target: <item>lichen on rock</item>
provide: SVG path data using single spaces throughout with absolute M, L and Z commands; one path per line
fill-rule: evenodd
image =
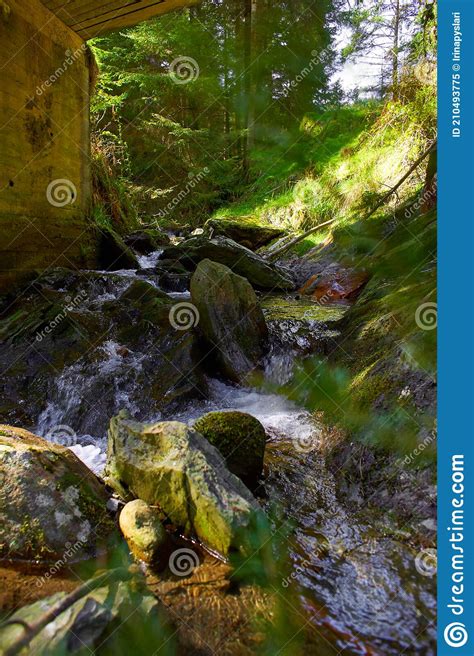
M 120 528 L 129 546 L 132 553 L 139 559 L 151 563 L 157 559 L 160 549 L 167 543 L 167 534 L 161 523 L 159 514 L 145 502 L 140 499 L 135 499 L 125 505 L 120 514 L 119 521 Z
M 252 522 L 254 515 L 262 513 L 258 503 L 240 480 L 229 471 L 221 454 L 201 435 L 180 422 L 160 422 L 152 424 L 142 424 L 128 419 L 123 412 L 111 420 L 108 439 L 107 482 L 120 494 L 127 494 L 130 499 L 138 498 L 153 506 L 159 506 L 169 519 L 187 535 L 196 537 L 209 547 L 226 556 L 232 548 L 240 549 L 245 547 L 237 538 Z
M 2 483 L 0 493 L 0 555 L 4 558 L 20 558 L 30 560 L 59 560 L 72 561 L 95 554 L 114 532 L 114 526 L 106 511 L 108 495 L 105 487 L 93 473 L 68 449 L 51 443 L 24 430 L 0 424 L 0 479 Z

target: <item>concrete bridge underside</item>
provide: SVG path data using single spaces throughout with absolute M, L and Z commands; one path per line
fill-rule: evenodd
M 91 78 L 91 63 L 86 41 L 108 31 L 122 28 L 173 10 L 196 4 L 196 0 L 50 0 L 0 0 L 0 291 L 6 291 L 14 283 L 36 271 L 52 266 L 94 266 L 97 251 L 96 238 L 88 220 L 90 198 L 89 139 L 89 106 Z

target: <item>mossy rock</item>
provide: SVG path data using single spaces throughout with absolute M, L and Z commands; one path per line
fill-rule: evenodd
M 208 345 L 210 357 L 215 357 L 222 373 L 235 382 L 244 382 L 252 371 L 257 367 L 265 351 L 268 334 L 266 323 L 255 293 L 247 279 L 234 273 L 227 266 L 205 259 L 199 265 L 191 280 L 191 293 L 192 301 L 199 313 L 198 328 Z
M 253 221 L 245 220 L 232 220 L 221 218 L 217 219 L 213 218 L 208 220 L 205 225 L 212 235 L 227 237 L 244 246 L 252 250 L 256 250 L 261 247 L 265 246 L 275 239 L 281 237 L 285 234 L 285 230 L 273 226 L 263 225 Z
M 250 489 L 256 489 L 263 467 L 266 439 L 265 429 L 257 419 L 249 414 L 237 411 L 211 412 L 202 417 L 194 424 L 194 428 L 219 450 L 225 459 L 230 471 L 240 478 Z
M 227 266 L 235 273 L 246 278 L 255 288 L 270 290 L 294 290 L 294 284 L 287 271 L 276 265 L 269 262 L 249 249 L 226 237 L 217 237 L 211 240 L 201 236 L 195 236 L 177 245 L 165 248 L 161 257 L 167 260 L 171 259 L 186 267 L 190 271 L 194 271 L 201 261 L 208 259 Z M 160 258 L 158 265 L 162 262 Z
M 0 477 L 1 481 L 0 528 L 0 557 L 54 561 L 62 559 L 68 562 L 92 556 L 99 551 L 113 534 L 115 528 L 106 510 L 106 504 L 109 497 L 104 484 L 67 448 L 53 444 L 25 430 L 0 424 Z
M 139 269 L 138 261 L 135 255 L 131 249 L 124 241 L 114 230 L 106 228 L 101 228 L 98 241 L 98 262 L 100 267 L 109 271 L 115 271 L 123 269 Z
M 126 276 L 112 272 L 79 272 L 59 268 L 41 276 L 21 294 L 4 302 L 0 330 L 0 356 L 5 372 L 0 381 L 0 422 L 15 425 L 33 426 L 57 391 L 55 380 L 64 372 L 66 378 L 72 371 L 64 368 L 73 367 L 81 380 L 88 380 L 87 389 L 83 388 L 64 422 L 73 427 L 78 435 L 105 435 L 110 417 L 117 413 L 117 379 L 102 368 L 101 363 L 110 360 L 118 363 L 122 357 L 124 365 L 117 374 L 131 401 L 146 416 L 153 416 L 183 395 L 201 398 L 204 386 L 197 336 L 193 330 L 177 331 L 171 322 L 170 313 L 176 301 L 138 276 Z M 137 367 L 138 354 L 146 354 Z
M 126 504 L 120 513 L 119 522 L 120 528 L 133 555 L 140 560 L 149 563 L 153 563 L 157 561 L 160 553 L 166 545 L 168 540 L 166 532 L 161 523 L 159 513 L 145 502 L 140 499 L 136 499 Z
M 225 556 L 233 549 L 240 549 L 246 552 L 250 545 L 246 543 L 247 533 L 256 518 L 264 515 L 251 493 L 239 479 L 227 469 L 224 459 L 217 449 L 196 431 L 179 422 L 160 422 L 152 424 L 142 424 L 128 419 L 126 413 L 122 412 L 111 420 L 109 429 L 106 480 L 117 493 L 128 499 L 140 498 L 152 507 L 157 506 L 172 523 L 187 535 L 196 537 L 209 547 Z
M 120 296 L 120 301 L 128 301 L 134 304 L 145 305 L 151 302 L 158 301 L 172 302 L 172 299 L 168 295 L 144 280 L 137 279 L 133 281 L 126 291 Z

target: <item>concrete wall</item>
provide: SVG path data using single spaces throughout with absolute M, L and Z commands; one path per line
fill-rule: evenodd
M 91 264 L 94 259 L 94 241 L 86 218 L 90 195 L 89 148 L 89 59 L 84 42 L 37 0 L 0 0 L 0 288 L 3 292 L 12 283 L 36 270 L 54 266 L 76 267 Z

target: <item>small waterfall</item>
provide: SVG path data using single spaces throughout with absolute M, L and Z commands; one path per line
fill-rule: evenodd
M 323 307 L 310 301 L 282 297 L 268 296 L 262 300 L 263 309 L 269 330 L 269 351 L 263 363 L 266 381 L 282 386 L 291 380 L 296 361 L 306 356 L 317 353 L 324 355 L 333 347 L 340 333 L 337 328 L 337 323 L 343 316 L 346 307 Z
M 138 255 L 137 258 L 141 270 L 153 269 L 157 266 L 160 256 L 163 251 L 163 249 L 151 252 L 147 255 Z
M 138 413 L 139 407 L 134 399 L 137 375 L 141 372 L 144 355 L 133 353 L 110 339 L 97 349 L 94 363 L 79 362 L 64 369 L 61 375 L 53 381 L 49 402 L 39 417 L 36 429 L 39 435 L 69 447 L 92 469 L 97 473 L 101 471 L 105 463 L 107 417 L 112 416 L 122 409 L 127 409 L 132 416 Z M 112 380 L 113 387 L 109 388 Z

